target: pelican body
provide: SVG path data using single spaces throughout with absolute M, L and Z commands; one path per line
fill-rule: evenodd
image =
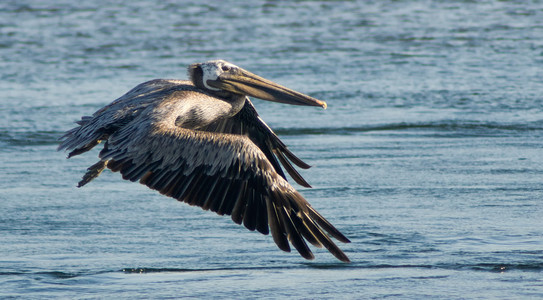
M 235 223 L 242 224 L 249 230 L 272 235 L 274 241 L 281 250 L 290 252 L 290 243 L 306 260 L 315 258 L 306 242 L 328 249 L 339 261 L 350 262 L 329 236 L 346 243 L 351 242 L 320 214 L 288 183 L 281 166 L 302 186 L 311 187 L 291 164 L 304 169 L 311 167 L 292 153 L 258 115 L 248 96 L 288 104 L 326 107 L 326 103 L 269 81 L 223 60 L 216 60 L 190 65 L 188 69 L 190 81 L 157 79 L 140 84 L 110 104 L 98 110 L 91 116 L 83 116 L 76 127 L 66 132 L 58 149 L 70 151 L 68 158 L 85 152 L 102 142 L 104 146 L 99 155 L 99 161 L 88 169 L 77 187 L 83 186 L 98 176 L 106 168 L 122 174 L 123 179 L 137 181 L 163 194 L 221 215 L 230 215 Z

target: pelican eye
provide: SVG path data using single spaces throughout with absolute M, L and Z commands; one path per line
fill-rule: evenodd
M 231 69 L 230 66 L 224 65 L 222 67 L 223 72 L 224 71 L 229 71 Z

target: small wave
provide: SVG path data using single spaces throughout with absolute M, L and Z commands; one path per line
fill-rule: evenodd
M 303 135 L 350 135 L 365 132 L 388 131 L 429 130 L 439 132 L 446 132 L 458 136 L 483 136 L 510 135 L 511 133 L 543 131 L 543 122 L 537 122 L 518 124 L 513 124 L 489 122 L 463 121 L 451 120 L 453 121 L 420 122 L 410 123 L 405 122 L 385 124 L 353 126 L 349 127 L 326 127 L 304 128 L 278 128 L 274 130 L 277 134 L 286 136 Z M 15 146 L 27 146 L 54 145 L 59 143 L 59 138 L 65 133 L 60 131 L 40 131 L 12 132 L 4 131 L 0 133 L 0 143 Z
M 40 271 L 36 272 L 22 271 L 12 271 L 10 272 L 0 272 L 0 276 L 21 276 L 34 275 L 42 277 L 47 277 L 57 279 L 68 279 L 82 276 L 99 274 L 111 272 L 112 271 L 90 272 L 77 272 L 55 271 Z
M 331 263 L 303 262 L 299 264 L 285 264 L 258 266 L 225 267 L 209 268 L 148 268 L 144 267 L 126 268 L 118 270 L 78 271 L 60 271 L 56 270 L 32 272 L 26 271 L 14 271 L 0 272 L 0 276 L 27 276 L 31 275 L 56 279 L 70 279 L 80 277 L 111 273 L 122 272 L 128 274 L 176 273 L 211 272 L 238 271 L 272 270 L 303 269 L 309 268 L 316 269 L 362 269 L 366 270 L 371 269 L 375 270 L 384 269 L 429 269 L 438 270 L 471 271 L 496 272 L 500 273 L 513 271 L 530 272 L 543 272 L 543 262 L 535 261 L 531 261 L 511 263 L 467 263 L 405 264 L 374 264 L 367 261 L 359 262 L 353 260 L 351 264 L 339 263 Z
M 543 262 L 521 262 L 517 263 L 476 263 L 472 264 L 468 263 L 434 264 L 404 264 L 400 265 L 386 264 L 366 264 L 368 263 L 360 264 L 354 263 L 351 267 L 365 269 L 413 269 L 411 268 L 420 269 L 439 269 L 460 271 L 464 270 L 497 272 L 518 271 L 530 271 L 539 272 L 543 271 Z
M 171 272 L 176 273 L 193 272 L 197 272 L 216 271 L 225 270 L 223 269 L 199 269 L 177 268 L 125 268 L 121 270 L 121 271 L 125 273 L 133 273 L 137 274 L 150 273 L 154 273 Z
M 28 132 L 0 132 L 0 144 L 4 143 L 8 145 L 15 146 L 30 146 L 53 145 L 59 143 L 59 139 L 64 133 L 57 131 L 36 131 L 32 132 L 30 131 Z
M 67 279 L 77 277 L 85 274 L 77 273 L 66 272 L 56 271 L 51 271 L 49 272 L 39 272 L 35 274 L 39 275 L 43 275 L 54 278 L 59 279 Z
M 485 122 L 457 120 L 443 120 L 445 121 L 425 122 L 412 122 L 414 123 L 403 122 L 386 124 L 368 125 L 345 127 L 327 127 L 305 128 L 279 128 L 275 129 L 276 133 L 283 135 L 318 135 L 322 134 L 341 135 L 348 135 L 362 132 L 383 131 L 394 131 L 421 130 L 432 130 L 440 132 L 454 132 L 460 135 L 489 135 L 504 134 L 514 132 L 518 132 L 539 131 L 543 130 L 543 122 L 524 123 L 520 124 L 510 123 Z
M 283 269 L 288 268 L 283 266 L 279 267 L 269 266 L 256 267 L 228 267 L 206 268 L 146 268 L 142 267 L 134 268 L 123 268 L 121 271 L 125 273 L 155 273 L 170 272 L 175 273 L 198 272 L 219 272 L 224 271 L 247 270 L 256 270 L 279 269 Z
M 306 262 L 289 266 L 274 266 L 227 268 L 204 268 L 200 269 L 186 268 L 125 268 L 120 271 L 133 274 L 156 273 L 171 273 L 202 272 L 216 272 L 231 271 L 254 270 L 289 269 L 311 268 L 318 269 L 410 269 L 436 269 L 462 271 L 462 270 L 473 271 L 503 272 L 512 271 L 531 271 L 538 272 L 543 271 L 543 263 L 539 262 L 527 263 L 529 262 L 511 263 L 487 263 L 439 264 L 371 264 L 366 261 L 361 263 L 354 261 L 350 264 L 338 263 L 328 263 Z
M 521 271 L 532 271 L 539 272 L 543 270 L 543 262 L 534 262 L 532 263 L 506 263 L 502 264 L 488 263 L 484 263 L 476 264 L 472 266 L 469 266 L 469 269 L 482 271 L 503 272 L 516 270 Z

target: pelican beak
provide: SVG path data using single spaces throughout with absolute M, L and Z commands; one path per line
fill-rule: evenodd
M 316 106 L 322 107 L 326 109 L 327 105 L 325 102 L 287 88 L 249 72 L 240 68 L 230 69 L 230 71 L 223 73 L 215 80 L 208 80 L 207 84 L 213 87 L 239 94 L 246 95 L 265 100 L 293 105 Z

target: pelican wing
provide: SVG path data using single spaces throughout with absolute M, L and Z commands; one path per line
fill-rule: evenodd
M 71 150 L 68 156 L 68 158 L 88 151 L 101 142 L 107 140 L 108 136 L 116 131 L 130 122 L 149 107 L 154 107 L 166 99 L 171 97 L 174 92 L 181 91 L 196 91 L 195 87 L 188 81 L 177 80 L 155 79 L 138 85 L 111 103 L 98 110 L 91 116 L 83 116 L 80 121 L 75 122 L 79 125 L 66 132 L 61 138 L 62 141 L 57 150 Z M 203 93 L 200 97 L 207 97 Z
M 250 100 L 247 98 L 243 107 L 240 112 L 231 118 L 222 119 L 207 126 L 199 129 L 205 131 L 235 134 L 240 135 L 247 135 L 255 145 L 257 145 L 267 158 L 279 175 L 286 179 L 279 162 L 283 165 L 291 177 L 299 184 L 305 187 L 311 187 L 309 183 L 300 175 L 292 165 L 291 162 L 301 168 L 306 169 L 311 167 L 304 162 L 290 151 L 288 148 L 273 131 L 260 117 Z
M 231 215 L 233 221 L 244 226 L 250 230 L 257 230 L 265 235 L 271 231 L 274 241 L 281 250 L 290 251 L 289 241 L 304 258 L 310 259 L 314 257 L 305 240 L 319 247 L 325 246 L 334 256 L 343 261 L 349 261 L 346 255 L 339 249 L 325 232 L 344 243 L 350 241 L 316 211 L 310 205 L 276 170 L 262 151 L 246 136 L 189 130 L 175 126 L 165 118 L 139 117 L 111 135 L 100 154 L 101 162 L 97 164 L 102 168 L 106 165 L 113 171 L 119 171 L 125 180 L 138 181 L 161 193 L 192 205 L 196 205 L 219 214 Z

